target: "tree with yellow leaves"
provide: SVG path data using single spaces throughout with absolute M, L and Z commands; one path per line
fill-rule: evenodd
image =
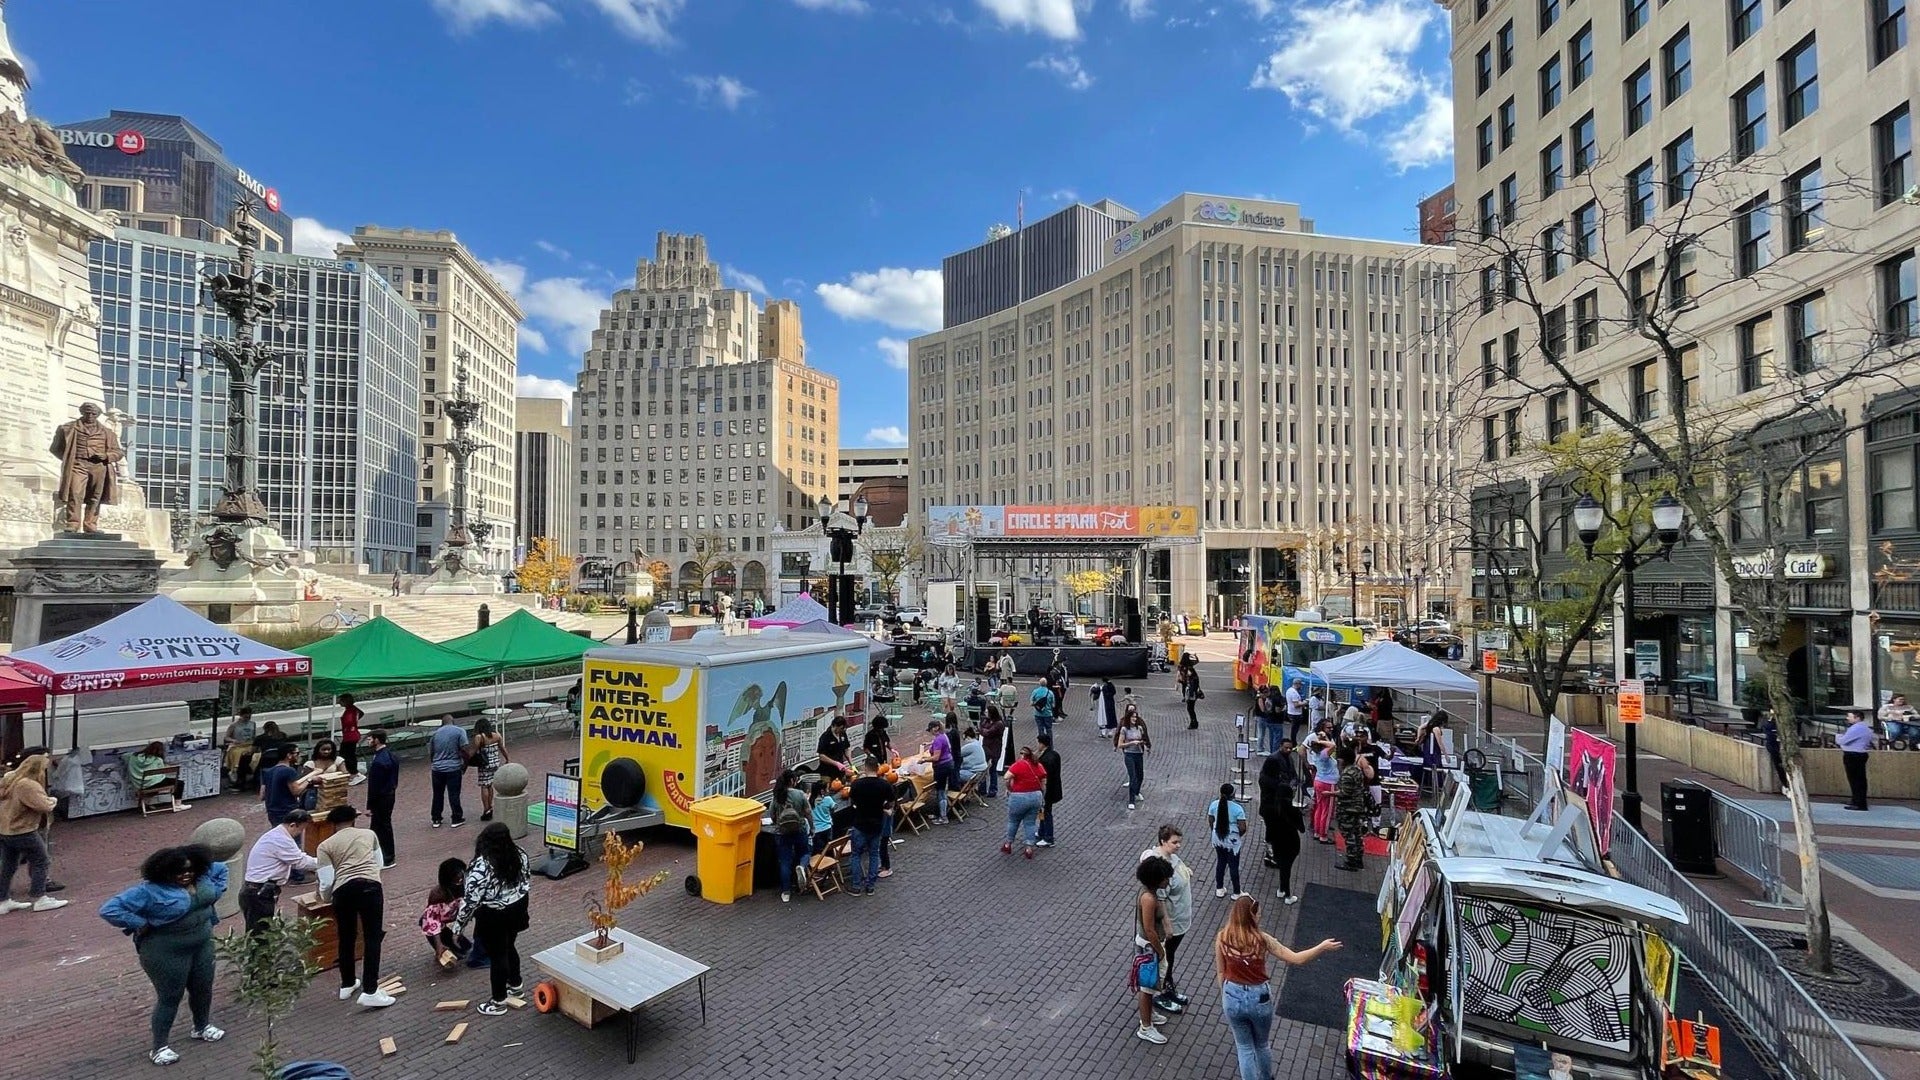
M 637 841 L 630 846 L 623 843 L 617 834 L 608 832 L 603 843 L 601 861 L 608 874 L 600 892 L 585 894 L 589 922 L 595 931 L 592 947 L 604 950 L 612 943 L 608 931 L 616 925 L 618 912 L 636 899 L 647 894 L 666 880 L 669 871 L 663 870 L 648 878 L 631 883 L 624 880 L 625 871 L 639 857 L 645 843 Z
M 516 572 L 516 576 L 522 588 L 529 591 L 548 592 L 568 592 L 576 562 L 572 557 L 562 554 L 554 540 L 548 537 L 536 537 L 529 544 L 526 556 Z

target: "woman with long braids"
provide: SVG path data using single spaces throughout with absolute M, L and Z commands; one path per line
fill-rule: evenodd
M 490 959 L 491 998 L 477 1007 L 482 1014 L 497 1015 L 507 1012 L 506 998 L 522 994 L 520 959 L 516 946 L 517 936 L 528 927 L 529 860 L 514 842 L 508 826 L 500 821 L 486 825 L 477 837 L 456 922 L 473 926 L 473 937 L 483 946 Z

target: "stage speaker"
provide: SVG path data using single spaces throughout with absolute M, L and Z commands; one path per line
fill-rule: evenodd
M 1137 645 L 1144 642 L 1142 621 L 1137 598 L 1129 595 L 1122 598 L 1123 625 L 1122 632 L 1129 645 Z
M 993 627 L 991 601 L 988 596 L 978 594 L 975 598 L 975 644 L 984 646 L 991 636 Z

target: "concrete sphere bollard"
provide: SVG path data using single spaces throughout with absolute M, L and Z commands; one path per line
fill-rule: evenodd
M 244 861 L 242 854 L 246 839 L 244 827 L 235 819 L 222 817 L 208 820 L 196 828 L 190 838 L 190 842 L 205 848 L 213 859 L 227 865 L 229 888 L 215 904 L 216 914 L 223 919 L 238 915 L 240 884 L 244 878 Z
M 496 796 L 518 796 L 524 794 L 529 783 L 529 772 L 523 764 L 510 762 L 500 766 L 494 773 L 493 784 Z

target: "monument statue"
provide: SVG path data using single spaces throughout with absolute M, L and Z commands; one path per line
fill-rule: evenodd
M 89 402 L 81 406 L 79 419 L 62 424 L 56 429 L 50 452 L 61 461 L 59 498 L 64 505 L 67 532 L 98 533 L 100 506 L 116 502 L 118 480 L 116 466 L 125 456 L 118 437 L 109 426 L 100 422 L 101 410 L 97 404 Z

